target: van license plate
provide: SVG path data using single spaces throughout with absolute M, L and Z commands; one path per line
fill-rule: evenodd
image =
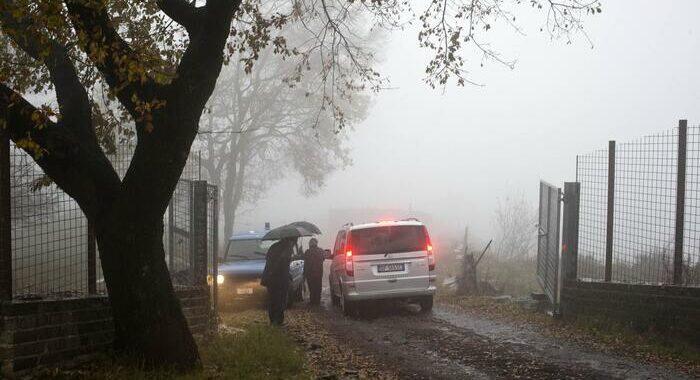
M 238 295 L 249 294 L 253 294 L 253 289 L 251 288 L 237 288 L 237 293 Z
M 396 264 L 379 264 L 377 268 L 378 272 L 389 272 L 404 271 L 405 269 L 405 264 L 403 263 L 398 263 Z

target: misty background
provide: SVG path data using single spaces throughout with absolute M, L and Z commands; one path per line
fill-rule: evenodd
M 608 140 L 626 141 L 677 126 L 677 119 L 686 118 L 694 126 L 700 119 L 700 29 L 696 26 L 700 3 L 691 0 L 669 2 L 647 1 L 605 1 L 602 14 L 584 20 L 590 42 L 580 33 L 569 45 L 565 40 L 552 40 L 546 32 L 539 31 L 546 15 L 522 4 L 523 12 L 517 13 L 524 35 L 520 35 L 501 23 L 486 34 L 493 46 L 506 60 L 517 60 L 514 71 L 495 62 L 485 62 L 481 68 L 479 56 L 469 61 L 470 78 L 484 86 L 449 87 L 432 90 L 422 80 L 430 52 L 418 49 L 416 23 L 386 36 L 379 71 L 391 79 L 390 88 L 375 95 L 366 120 L 347 132 L 352 166 L 329 175 L 325 185 L 315 196 L 303 196 L 299 176 L 294 174 L 278 183 L 255 205 L 242 205 L 236 223 L 236 230 L 260 229 L 267 220 L 274 226 L 302 218 L 318 223 L 325 234 L 321 243 L 327 246 L 340 226 L 329 222 L 331 209 L 396 209 L 430 214 L 432 233 L 459 237 L 467 224 L 472 235 L 485 241 L 494 236 L 494 210 L 508 197 L 522 196 L 536 209 L 539 179 L 556 184 L 575 180 L 575 155 L 606 147 Z

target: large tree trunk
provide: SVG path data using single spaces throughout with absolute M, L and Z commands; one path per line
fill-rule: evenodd
M 115 213 L 97 221 L 96 226 L 96 236 L 101 255 L 101 261 L 113 311 L 115 330 L 115 338 L 114 347 L 116 351 L 143 362 L 146 367 L 169 367 L 178 370 L 187 370 L 199 365 L 199 355 L 179 302 L 174 291 L 168 269 L 165 263 L 165 255 L 162 241 L 163 231 L 162 218 L 148 221 L 141 219 L 134 213 L 117 210 Z M 139 200 L 132 200 L 136 205 Z
M 235 176 L 235 169 L 226 168 L 226 178 L 222 182 L 224 186 L 222 195 L 224 218 L 224 231 L 226 238 L 232 237 L 233 232 L 236 210 L 234 203 L 233 195 Z
M 236 210 L 231 207 L 231 201 L 227 201 L 224 198 L 224 232 L 227 239 L 233 235 L 235 222 L 235 214 Z

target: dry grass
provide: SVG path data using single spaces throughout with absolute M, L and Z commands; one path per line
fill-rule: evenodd
M 486 255 L 477 268 L 477 275 L 479 282 L 487 282 L 497 290 L 499 294 L 505 294 L 515 296 L 522 296 L 529 295 L 533 292 L 541 292 L 541 288 L 536 279 L 536 258 L 530 257 L 507 259 Z

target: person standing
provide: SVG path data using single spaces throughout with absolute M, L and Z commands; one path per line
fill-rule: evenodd
M 310 304 L 319 306 L 321 293 L 323 273 L 324 251 L 318 247 L 318 242 L 316 238 L 312 238 L 309 242 L 309 247 L 304 254 L 304 273 L 308 286 L 310 294 Z
M 289 268 L 294 247 L 296 246 L 297 238 L 288 238 L 281 239 L 270 247 L 266 256 L 266 262 L 261 279 L 261 285 L 267 287 L 268 295 L 268 313 L 271 325 L 282 325 L 284 322 L 284 312 L 287 306 L 289 287 Z

